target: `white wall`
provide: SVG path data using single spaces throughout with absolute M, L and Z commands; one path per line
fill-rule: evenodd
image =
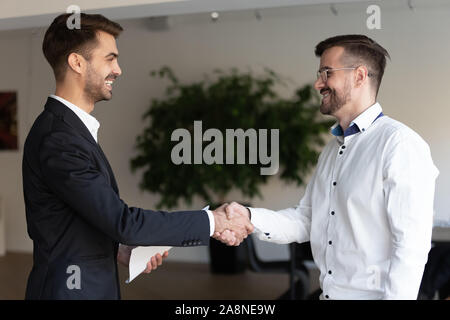
M 313 54 L 314 45 L 327 37 L 339 34 L 362 33 L 374 38 L 389 51 L 392 59 L 387 66 L 379 97 L 386 114 L 412 127 L 429 143 L 435 163 L 441 172 L 437 184 L 435 210 L 439 217 L 448 218 L 450 183 L 450 147 L 447 141 L 450 112 L 447 99 L 450 46 L 447 35 L 450 28 L 450 3 L 443 1 L 414 1 L 415 11 L 409 10 L 405 1 L 378 1 L 381 8 L 382 30 L 367 30 L 367 4 L 337 5 L 338 15 L 333 15 L 328 6 L 323 5 L 261 10 L 262 19 L 257 21 L 253 11 L 222 13 L 218 22 L 212 24 L 208 15 L 201 14 L 170 17 L 170 30 L 162 32 L 149 31 L 146 20 L 119 21 L 125 29 L 118 42 L 122 75 L 115 84 L 113 100 L 98 104 L 93 114 L 100 121 L 99 140 L 115 172 L 122 198 L 130 205 L 153 208 L 159 196 L 141 192 L 138 187 L 140 177 L 129 172 L 129 160 L 135 153 L 133 146 L 136 138 L 143 128 L 141 116 L 149 106 L 151 98 L 162 96 L 165 84 L 152 79 L 149 72 L 163 65 L 170 65 L 182 81 L 196 80 L 215 68 L 250 67 L 257 71 L 263 66 L 267 66 L 292 79 L 297 86 L 313 81 L 319 60 Z M 30 30 L 0 33 L 0 69 L 3 75 L 0 79 L 0 90 L 18 90 L 20 145 L 22 149 L 25 137 L 35 117 L 41 112 L 47 96 L 54 88 L 52 74 L 40 51 L 44 30 L 39 28 L 34 35 Z M 7 238 L 7 249 L 11 251 L 32 251 L 32 245 L 27 235 L 22 191 L 21 168 L 22 152 L 0 152 L 0 194 L 5 199 Z M 304 190 L 273 178 L 261 189 L 265 199 L 251 199 L 253 206 L 279 209 L 297 204 Z M 208 261 L 207 247 L 175 249 L 169 259 L 188 261 Z M 258 250 L 266 259 L 287 258 L 287 247 L 258 243 Z M 245 200 L 236 191 L 228 199 Z M 205 203 L 197 200 L 191 208 L 201 208 Z

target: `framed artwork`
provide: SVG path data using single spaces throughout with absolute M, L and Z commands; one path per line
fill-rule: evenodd
M 17 133 L 18 129 L 17 120 L 17 92 L 11 92 L 0 91 L 0 150 L 18 150 L 18 138 Z

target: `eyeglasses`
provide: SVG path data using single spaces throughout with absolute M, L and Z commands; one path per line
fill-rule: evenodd
M 330 68 L 317 71 L 317 79 L 321 78 L 322 81 L 325 82 L 327 81 L 329 74 L 327 74 L 331 71 L 348 70 L 353 70 L 357 68 L 358 67 L 346 67 L 344 68 Z

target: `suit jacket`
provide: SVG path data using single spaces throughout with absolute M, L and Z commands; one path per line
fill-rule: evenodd
M 23 165 L 23 185 L 28 233 L 33 241 L 33 267 L 28 279 L 25 299 L 120 299 L 117 260 L 118 244 L 137 245 L 185 246 L 208 245 L 210 231 L 208 215 L 203 211 L 166 212 L 146 210 L 128 206 L 120 199 L 117 185 L 111 168 L 103 152 L 83 123 L 74 112 L 60 102 L 52 98 L 48 98 L 44 111 L 38 116 L 27 137 L 24 148 Z

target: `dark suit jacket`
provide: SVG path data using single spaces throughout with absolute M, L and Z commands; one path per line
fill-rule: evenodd
M 167 212 L 145 210 L 127 206 L 120 198 L 114 175 L 104 154 L 86 127 L 74 112 L 57 100 L 48 98 L 44 111 L 38 116 L 27 137 L 24 148 L 23 167 L 23 183 L 28 233 L 33 241 L 34 249 L 33 256 L 34 264 L 28 280 L 26 294 L 26 299 L 120 299 L 117 264 L 118 243 L 130 245 L 183 246 L 205 245 L 209 244 L 209 219 L 205 211 Z M 79 275 L 79 287 L 74 277 Z

